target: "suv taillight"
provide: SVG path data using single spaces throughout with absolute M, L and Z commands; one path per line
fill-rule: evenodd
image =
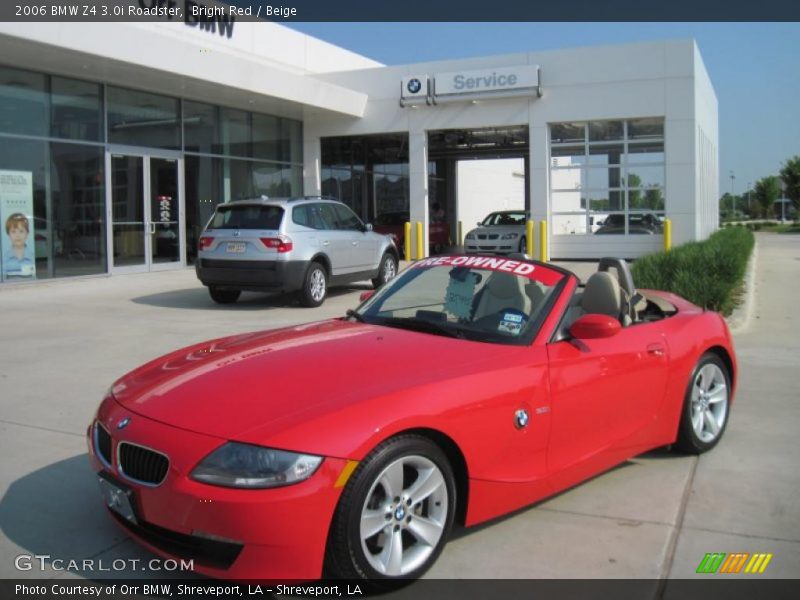
M 287 253 L 293 249 L 293 241 L 287 236 L 281 235 L 276 238 L 260 238 L 260 240 L 264 245 L 266 247 L 270 249 L 276 249 L 278 253 Z
M 213 237 L 207 236 L 201 236 L 199 239 L 198 246 L 199 250 L 204 250 L 210 248 L 213 242 Z

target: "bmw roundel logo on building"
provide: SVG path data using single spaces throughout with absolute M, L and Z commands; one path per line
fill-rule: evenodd
M 422 88 L 422 84 L 419 79 L 415 78 L 411 78 L 407 83 L 407 89 L 411 94 L 415 94 L 419 92 Z

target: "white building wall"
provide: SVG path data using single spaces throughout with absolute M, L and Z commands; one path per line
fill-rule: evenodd
M 342 119 L 307 110 L 305 116 L 305 126 L 309 138 L 411 131 L 416 135 L 431 130 L 528 124 L 530 139 L 530 192 L 532 217 L 537 220 L 549 219 L 551 213 L 549 175 L 549 123 L 559 122 L 646 117 L 665 117 L 666 194 L 666 215 L 673 219 L 674 244 L 698 238 L 696 202 L 698 196 L 696 163 L 698 159 L 695 114 L 696 86 L 695 82 L 696 48 L 692 39 L 507 55 L 389 67 L 318 75 L 314 77 L 366 94 L 369 99 L 362 119 Z M 495 100 L 402 108 L 398 105 L 402 77 L 507 66 L 512 65 L 541 65 L 544 97 Z M 661 236 L 550 236 L 551 257 L 574 258 L 613 255 L 632 257 L 660 249 L 662 244 Z M 411 211 L 427 211 L 427 196 L 422 197 L 423 186 L 411 183 Z M 707 136 L 716 146 L 716 133 L 712 130 Z
M 518 158 L 509 159 L 475 160 L 462 160 L 457 162 L 456 188 L 458 201 L 456 219 L 462 222 L 465 233 L 486 217 L 490 212 L 502 210 L 525 210 L 525 200 L 524 159 Z

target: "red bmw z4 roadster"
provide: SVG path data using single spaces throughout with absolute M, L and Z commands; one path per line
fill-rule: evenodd
M 453 255 L 420 260 L 339 319 L 229 337 L 184 348 L 142 366 L 113 383 L 88 430 L 90 457 L 109 513 L 134 539 L 161 556 L 194 560 L 195 571 L 224 579 L 411 578 L 421 575 L 439 556 L 455 521 L 469 527 L 539 501 L 647 450 L 670 444 L 685 452 L 700 453 L 713 448 L 723 435 L 733 399 L 737 368 L 731 337 L 723 318 L 669 293 L 635 289 L 625 261 L 605 258 L 584 286 L 573 273 L 517 255 L 506 257 Z

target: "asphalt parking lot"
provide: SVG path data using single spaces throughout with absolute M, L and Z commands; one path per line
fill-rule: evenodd
M 762 552 L 775 554 L 763 577 L 800 577 L 800 471 L 796 464 L 800 442 L 800 405 L 797 401 L 796 373 L 800 354 L 800 323 L 795 306 L 800 293 L 800 236 L 759 234 L 755 305 L 750 325 L 735 337 L 741 372 L 739 390 L 725 437 L 715 450 L 699 459 L 660 451 L 641 456 L 550 500 L 475 530 L 458 531 L 428 576 L 436 578 L 691 578 L 706 552 Z M 149 554 L 127 539 L 105 514 L 85 454 L 85 429 L 106 389 L 116 377 L 152 358 L 179 347 L 215 337 L 339 316 L 358 303 L 358 295 L 370 285 L 335 291 L 320 309 L 304 309 L 285 298 L 246 293 L 236 305 L 215 306 L 191 269 L 179 271 L 0 287 L 0 578 L 95 577 L 99 574 L 68 573 L 53 569 L 17 571 L 14 558 L 21 554 L 46 554 L 52 559 L 151 558 Z M 158 577 L 157 573 L 130 571 L 115 576 Z M 594 267 L 582 262 L 576 268 L 585 277 Z

